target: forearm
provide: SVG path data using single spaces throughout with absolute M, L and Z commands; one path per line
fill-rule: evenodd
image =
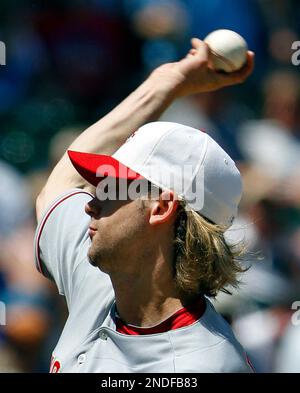
M 114 153 L 126 140 L 130 135 L 142 125 L 148 122 L 157 120 L 164 111 L 172 102 L 176 97 L 176 83 L 166 83 L 165 86 L 157 82 L 155 78 L 150 76 L 148 79 L 107 115 L 83 132 L 69 147 L 71 150 L 110 155 Z M 75 188 L 88 188 L 90 187 L 74 168 L 71 163 L 66 152 L 54 169 L 49 177 L 38 202 L 38 213 L 51 203 L 57 196 L 68 189 Z

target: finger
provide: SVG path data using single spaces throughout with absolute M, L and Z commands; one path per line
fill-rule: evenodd
M 234 72 L 228 73 L 224 73 L 218 72 L 219 76 L 226 85 L 241 83 L 243 82 L 250 76 L 254 69 L 254 62 L 255 56 L 254 52 L 248 51 L 247 54 L 247 60 L 245 65 L 239 70 Z
M 201 58 L 202 61 L 208 61 L 209 57 L 209 48 L 207 44 L 203 41 L 197 38 L 192 38 L 191 40 L 192 48 L 196 50 L 195 55 L 200 58 Z
M 186 56 L 186 58 L 190 58 L 194 56 L 195 56 L 196 52 L 197 52 L 196 49 L 190 49 Z
M 247 54 L 247 59 L 246 64 L 242 67 L 243 68 L 235 73 L 237 77 L 241 77 L 242 79 L 247 77 L 253 72 L 254 68 L 254 62 L 255 56 L 254 52 L 250 51 L 248 51 Z
M 184 57 L 188 59 L 190 58 L 193 58 L 195 56 L 193 54 L 189 53 Z
M 194 55 L 197 53 L 197 50 L 193 48 L 191 50 L 190 48 L 189 54 Z

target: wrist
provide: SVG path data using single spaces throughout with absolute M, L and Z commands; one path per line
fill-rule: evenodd
M 155 92 L 167 101 L 173 101 L 183 95 L 184 76 L 177 71 L 173 68 L 173 64 L 166 64 L 158 68 L 153 71 L 148 78 L 147 81 L 152 88 L 153 88 Z

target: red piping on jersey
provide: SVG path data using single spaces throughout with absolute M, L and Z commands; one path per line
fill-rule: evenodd
M 37 268 L 37 269 L 41 274 L 45 275 L 42 269 L 42 266 L 40 258 L 39 244 L 42 231 L 50 215 L 57 206 L 70 197 L 81 193 L 86 194 L 93 197 L 93 195 L 87 192 L 83 191 L 76 191 L 65 196 L 58 200 L 49 210 L 43 219 L 40 225 L 39 230 L 37 237 L 36 246 Z
M 167 319 L 159 324 L 153 327 L 146 328 L 140 327 L 136 327 L 131 325 L 127 325 L 116 315 L 116 328 L 118 332 L 123 334 L 130 335 L 136 335 L 155 334 L 162 333 L 184 327 L 192 324 L 199 320 L 204 313 L 206 308 L 206 302 L 204 297 L 200 297 L 195 303 L 186 307 L 180 309 Z
M 247 354 L 246 355 L 246 359 L 247 363 L 250 367 L 255 374 L 256 372 Z

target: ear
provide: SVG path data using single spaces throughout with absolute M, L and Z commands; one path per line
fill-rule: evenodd
M 178 199 L 173 191 L 163 191 L 160 195 L 158 200 L 153 201 L 151 206 L 150 213 L 149 221 L 150 225 L 158 225 L 170 221 L 170 222 L 175 219 L 178 206 Z

